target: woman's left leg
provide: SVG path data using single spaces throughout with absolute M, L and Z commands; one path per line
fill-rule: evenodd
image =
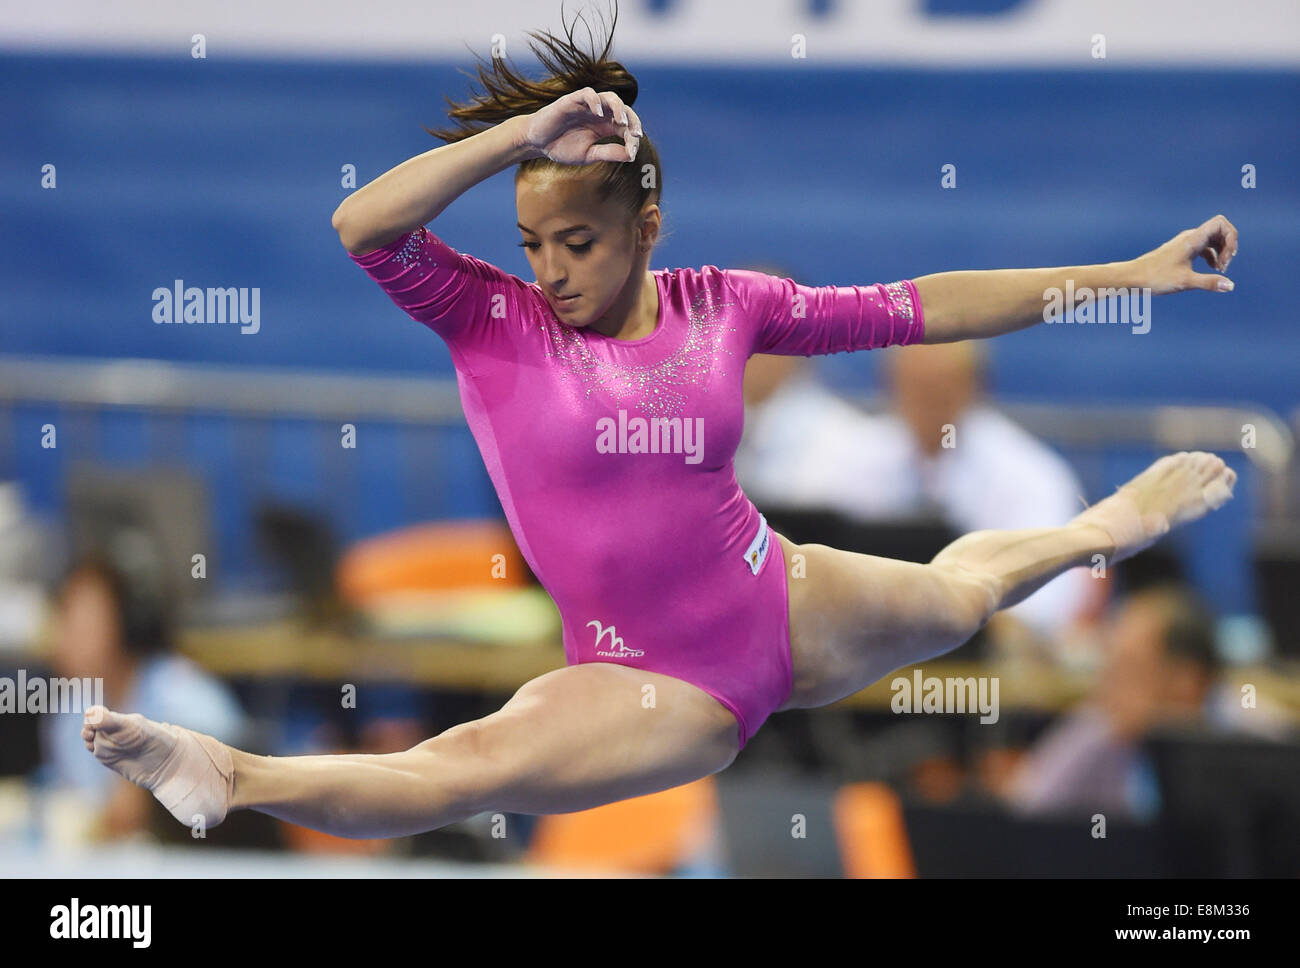
M 796 545 L 781 537 L 787 569 L 794 687 L 784 709 L 825 705 L 861 690 L 894 670 L 951 651 L 974 635 L 997 610 L 1014 605 L 1070 567 L 1089 564 L 1100 554 L 1110 564 L 1136 553 L 1171 528 L 1203 516 L 1229 499 L 1236 474 L 1216 455 L 1197 452 L 1164 456 L 1122 489 L 1059 528 L 971 532 L 951 544 L 925 565 L 841 551 L 821 544 Z

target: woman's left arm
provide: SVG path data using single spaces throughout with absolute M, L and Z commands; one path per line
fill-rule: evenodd
M 1237 250 L 1237 229 L 1222 215 L 1217 215 L 1196 228 L 1186 230 L 1158 248 L 1130 261 L 1073 267 L 944 272 L 913 278 L 924 314 L 924 343 L 940 343 L 990 337 L 1018 330 L 1046 320 L 1067 290 L 1150 290 L 1151 296 L 1194 289 L 1231 291 L 1233 284 L 1223 275 L 1197 273 L 1192 266 L 1198 254 L 1211 268 L 1224 273 Z

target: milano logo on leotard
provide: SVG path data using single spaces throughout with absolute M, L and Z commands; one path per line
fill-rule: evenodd
M 616 635 L 614 624 L 606 628 L 597 619 L 587 623 L 587 627 L 595 626 L 597 631 L 596 643 L 596 655 L 612 657 L 636 657 L 644 655 L 644 651 L 625 648 L 622 637 Z M 602 642 L 608 633 L 610 640 L 608 651 L 602 651 L 600 647 Z

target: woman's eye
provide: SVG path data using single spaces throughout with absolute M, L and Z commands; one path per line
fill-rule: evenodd
M 567 245 L 572 251 L 582 253 L 588 251 L 595 240 L 589 240 L 588 242 L 577 245 Z M 525 249 L 538 247 L 539 243 L 523 241 L 517 244 Z

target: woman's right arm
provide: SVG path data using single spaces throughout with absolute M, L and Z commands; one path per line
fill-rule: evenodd
M 403 162 L 346 197 L 332 215 L 332 224 L 348 253 L 359 256 L 378 249 L 436 218 L 451 202 L 480 181 L 542 152 L 527 145 L 525 138 L 532 115 L 518 115 L 468 138 L 435 148 Z
M 561 164 L 583 165 L 599 161 L 633 161 L 642 133 L 639 117 L 614 92 L 597 92 L 589 87 L 568 94 L 533 113 L 518 115 L 470 137 L 431 150 L 406 161 L 346 197 L 333 214 L 332 223 L 349 254 L 362 255 L 377 250 L 433 220 L 456 198 L 479 182 L 529 158 L 545 156 Z M 623 137 L 624 145 L 596 144 L 599 139 L 612 136 Z

